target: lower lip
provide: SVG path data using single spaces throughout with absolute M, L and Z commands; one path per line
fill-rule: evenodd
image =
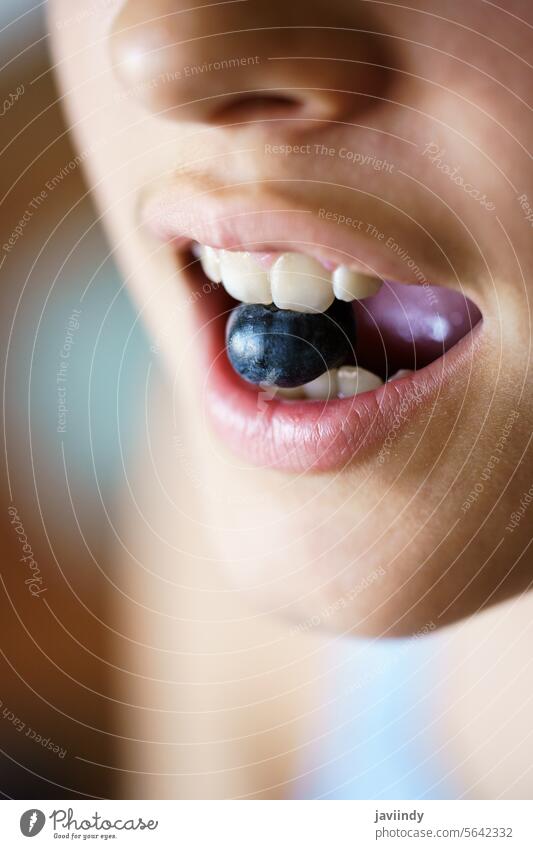
M 194 305 L 207 378 L 204 387 L 204 400 L 207 416 L 217 434 L 231 450 L 253 465 L 299 473 L 306 471 L 338 471 L 357 462 L 366 462 L 373 456 L 378 460 L 389 452 L 386 447 L 391 439 L 396 440 L 398 433 L 423 412 L 434 407 L 442 390 L 449 392 L 459 370 L 467 375 L 472 364 L 481 322 L 443 356 L 407 377 L 389 382 L 378 389 L 347 398 L 324 401 L 289 401 L 270 397 L 268 390 L 257 389 L 239 378 L 232 368 L 225 352 L 225 320 L 227 316 L 227 304 L 222 310 L 220 299 L 215 292 L 199 299 Z

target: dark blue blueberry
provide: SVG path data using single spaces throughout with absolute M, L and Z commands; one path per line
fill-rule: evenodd
M 283 387 L 299 386 L 316 378 L 329 369 L 354 362 L 353 354 L 356 338 L 354 312 L 351 304 L 336 300 L 326 312 L 309 314 L 288 310 L 280 310 L 275 306 L 241 304 L 232 311 L 226 327 L 226 338 L 228 357 L 234 369 L 242 378 L 254 384 L 277 385 Z

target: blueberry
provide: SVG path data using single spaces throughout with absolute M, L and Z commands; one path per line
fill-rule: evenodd
M 288 310 L 281 310 L 274 306 L 242 304 L 232 311 L 226 327 L 226 340 L 229 359 L 236 372 L 247 381 L 257 385 L 262 384 L 289 387 L 299 386 L 316 378 L 326 371 L 354 361 L 353 353 L 356 339 L 354 314 L 351 304 L 336 300 L 325 313 L 304 313 Z

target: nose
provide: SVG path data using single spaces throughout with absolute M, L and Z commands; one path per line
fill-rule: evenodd
M 112 58 L 116 74 L 129 94 L 158 115 L 175 120 L 216 125 L 278 119 L 294 119 L 299 122 L 351 120 L 385 94 L 389 79 L 383 55 L 384 37 L 372 31 L 369 4 L 353 0 L 316 0 L 312 3 L 281 0 L 200 0 L 200 5 L 189 0 L 127 0 L 114 21 L 110 37 Z

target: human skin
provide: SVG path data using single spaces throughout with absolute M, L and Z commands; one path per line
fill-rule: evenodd
M 447 0 L 409 4 L 331 0 L 315 3 L 246 2 L 196 6 L 162 0 L 101 4 L 50 2 L 50 26 L 61 93 L 115 255 L 154 341 L 154 356 L 168 372 L 168 405 L 175 410 L 180 454 L 167 447 L 177 480 L 197 493 L 186 520 L 203 525 L 218 567 L 263 610 L 348 633 L 399 635 L 446 624 L 529 588 L 531 568 L 528 513 L 512 530 L 506 529 L 531 483 L 529 443 L 533 422 L 530 376 L 532 235 L 526 204 L 533 204 L 533 171 L 527 149 L 533 128 L 530 109 L 533 10 L 526 0 L 496 4 Z M 379 274 L 417 285 L 408 268 L 384 246 L 389 236 L 410 255 L 432 283 L 465 293 L 480 309 L 484 319 L 444 368 L 418 379 L 424 402 L 411 404 L 406 419 L 394 427 L 387 454 L 378 459 L 386 432 L 369 448 L 362 443 L 336 468 L 273 469 L 239 454 L 230 433 L 221 438 L 205 408 L 206 367 L 198 337 L 198 307 L 191 295 L 182 255 L 147 227 L 146 205 L 158 192 L 175 191 L 201 211 L 205 197 L 221 199 L 248 214 L 255 209 L 332 210 L 365 223 L 360 233 L 337 225 L 319 232 L 323 243 L 354 239 L 354 250 Z M 356 151 L 393 164 L 392 169 L 374 169 L 316 151 L 315 145 Z M 265 145 L 311 145 L 311 154 L 266 154 Z M 254 57 L 249 63 L 210 71 L 209 64 L 236 57 Z M 185 71 L 208 63 L 200 74 Z

